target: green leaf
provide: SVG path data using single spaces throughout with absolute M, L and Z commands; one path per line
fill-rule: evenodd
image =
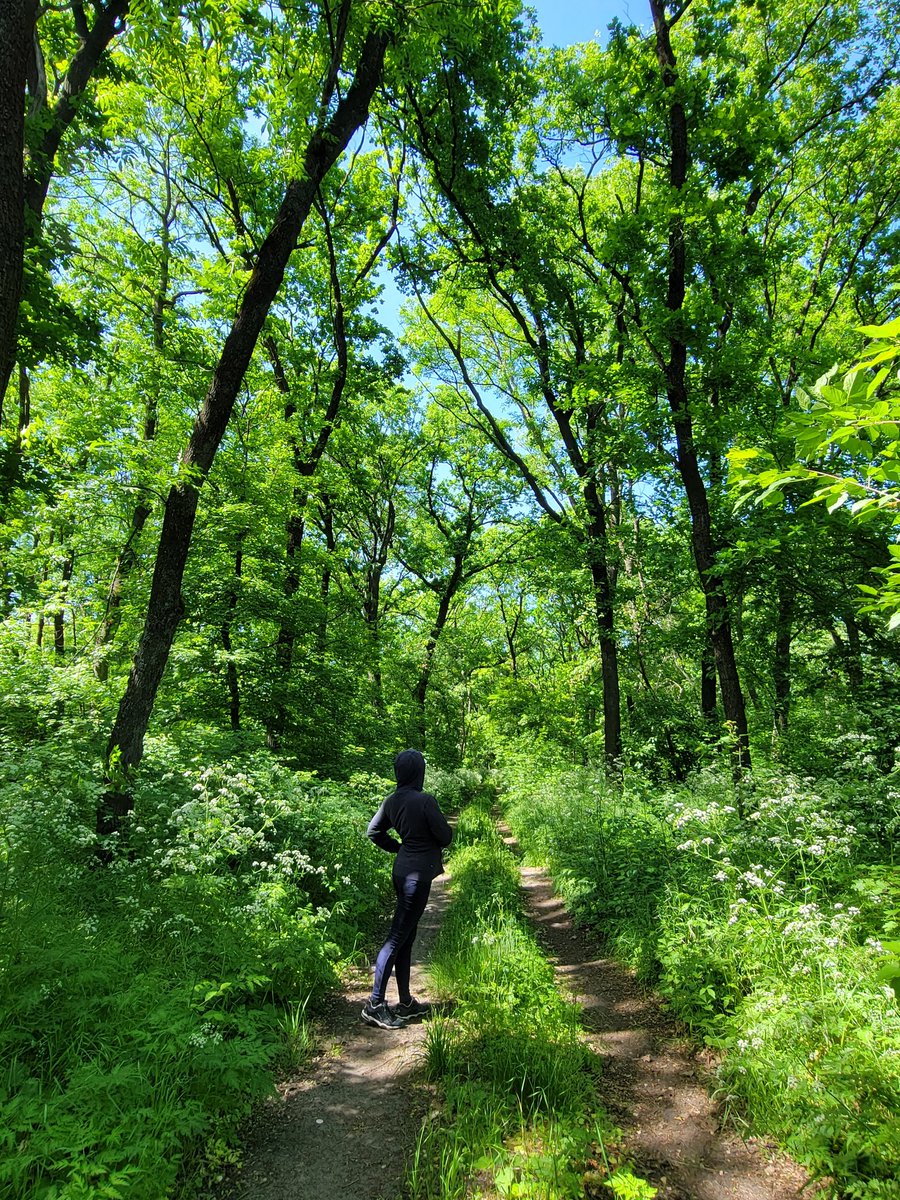
M 866 394 L 868 399 L 875 393 L 890 373 L 890 368 L 886 367 L 882 367 L 877 373 L 868 386 Z
M 900 337 L 900 316 L 882 325 L 866 325 L 858 326 L 857 330 L 867 336 L 883 338 L 888 337 Z

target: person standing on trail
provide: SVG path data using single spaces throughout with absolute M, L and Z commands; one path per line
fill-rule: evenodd
M 392 876 L 396 897 L 396 908 L 388 936 L 376 959 L 373 991 L 361 1013 L 364 1023 L 386 1029 L 399 1028 L 427 1011 L 427 1006 L 413 998 L 410 991 L 411 956 L 419 921 L 426 907 L 433 879 L 443 872 L 442 851 L 452 841 L 452 831 L 434 796 L 423 791 L 426 764 L 423 754 L 410 748 L 398 754 L 393 763 L 397 788 L 384 802 L 368 825 L 367 836 L 380 848 L 395 855 Z M 393 970 L 397 984 L 399 1004 L 392 1009 L 386 1002 L 386 986 Z M 400 835 L 399 843 L 388 831 L 392 829 Z

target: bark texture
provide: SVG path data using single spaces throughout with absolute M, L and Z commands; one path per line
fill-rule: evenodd
M 0 0 L 0 420 L 3 401 L 15 364 L 18 315 L 22 284 L 24 246 L 24 120 L 27 68 L 35 18 L 35 7 L 31 0 Z
M 669 223 L 668 243 L 667 308 L 673 314 L 666 367 L 666 391 L 677 445 L 677 464 L 687 498 L 691 520 L 693 554 L 706 600 L 707 624 L 714 653 L 724 715 L 735 735 L 738 767 L 750 767 L 748 731 L 744 699 L 736 662 L 728 601 L 717 560 L 708 493 L 699 465 L 687 387 L 687 345 L 679 328 L 679 318 L 683 311 L 688 277 L 684 217 L 675 209 Z M 681 192 L 686 182 L 689 159 L 688 128 L 685 110 L 678 96 L 676 62 L 663 0 L 651 0 L 657 56 L 664 87 L 673 93 L 669 109 L 670 139 L 669 182 L 674 192 Z

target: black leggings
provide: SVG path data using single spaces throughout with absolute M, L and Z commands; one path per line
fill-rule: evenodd
M 396 907 L 388 937 L 376 960 L 374 981 L 371 999 L 372 1005 L 385 1002 L 387 983 L 393 970 L 396 980 L 400 1002 L 408 1000 L 410 993 L 410 978 L 411 956 L 419 921 L 425 909 L 430 894 L 431 880 L 421 877 L 417 871 L 406 875 L 393 874 L 393 881 L 396 894 Z

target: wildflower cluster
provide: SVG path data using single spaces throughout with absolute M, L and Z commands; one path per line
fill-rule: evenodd
M 299 1033 L 284 1016 L 321 994 L 385 909 L 390 884 L 381 857 L 364 836 L 366 821 L 389 784 L 366 777 L 339 784 L 285 770 L 263 753 L 210 763 L 198 749 L 193 760 L 165 738 L 149 739 L 131 818 L 117 839 L 129 847 L 101 872 L 94 868 L 94 813 L 103 784 L 102 764 L 90 748 L 59 738 L 22 748 L 0 745 L 0 920 L 7 935 L 0 950 L 0 1025 L 16 1031 L 14 1038 L 0 1038 L 0 1124 L 17 1153 L 0 1157 L 0 1191 L 4 1196 L 116 1194 L 126 1175 L 133 1195 L 169 1194 L 190 1147 L 214 1135 L 221 1140 L 254 1100 L 271 1089 L 273 1061 L 298 1044 Z M 90 1162 L 92 1191 L 80 1186 L 85 1162 Z
M 526 849 L 549 864 L 566 899 L 585 920 L 599 923 L 618 951 L 658 985 L 677 1014 L 722 1052 L 722 1092 L 766 1132 L 778 1134 L 817 1174 L 831 1177 L 847 1196 L 893 1197 L 900 1141 L 894 1114 L 900 1109 L 900 1013 L 892 980 L 900 977 L 900 957 L 893 954 L 900 925 L 900 878 L 895 867 L 880 864 L 886 833 L 900 817 L 895 782 L 890 777 L 861 795 L 851 784 L 763 769 L 738 784 L 711 769 L 664 793 L 650 794 L 640 781 L 617 790 L 582 777 L 518 779 L 506 814 Z

